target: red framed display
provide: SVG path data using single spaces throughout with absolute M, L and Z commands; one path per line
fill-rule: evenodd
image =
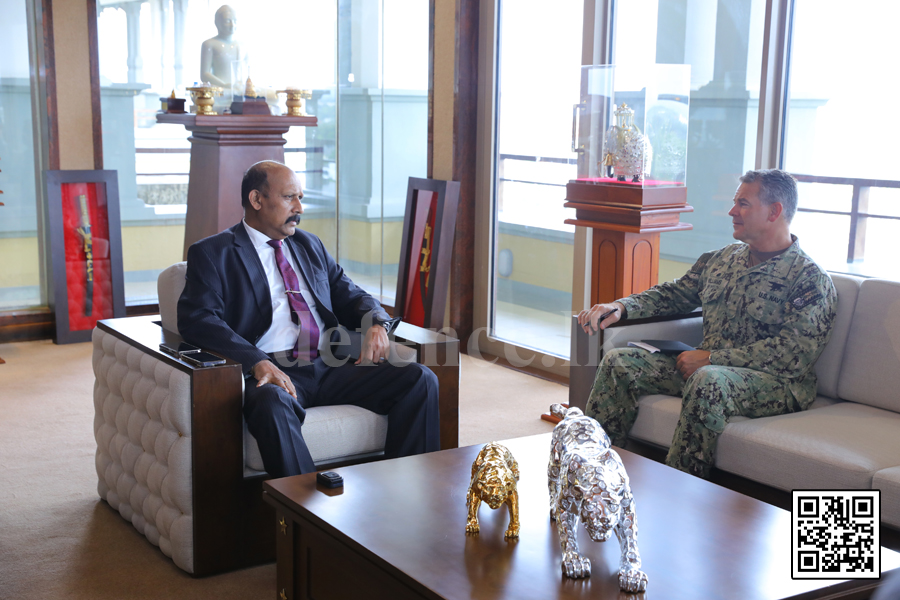
M 425 328 L 442 329 L 450 274 L 450 262 L 455 231 L 459 193 L 459 182 L 417 178 L 410 177 L 409 181 L 403 229 L 394 315 L 404 321 Z
M 49 257 L 50 261 L 49 298 L 56 323 L 54 340 L 57 344 L 89 341 L 98 320 L 125 316 L 125 306 L 117 173 L 111 170 L 65 171 L 45 171 L 48 205 Z

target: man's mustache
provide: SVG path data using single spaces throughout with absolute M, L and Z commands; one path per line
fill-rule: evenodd
M 289 217 L 285 222 L 286 224 L 291 223 L 298 224 L 301 220 L 301 215 L 297 214 Z

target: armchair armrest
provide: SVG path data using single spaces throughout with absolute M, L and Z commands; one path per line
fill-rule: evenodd
M 159 342 L 179 343 L 180 336 L 162 329 L 155 317 L 130 317 L 100 321 L 97 325 L 99 332 L 116 337 L 127 350 L 127 356 L 123 356 L 129 366 L 140 364 L 142 371 L 153 372 L 163 366 L 185 374 L 188 380 L 189 397 L 174 398 L 169 401 L 188 402 L 186 409 L 190 417 L 190 465 L 178 465 L 189 479 L 185 484 L 190 490 L 192 521 L 192 531 L 185 539 L 190 540 L 183 560 L 175 560 L 178 566 L 195 575 L 205 575 L 265 561 L 271 558 L 272 550 L 266 555 L 265 544 L 261 545 L 255 530 L 269 519 L 254 523 L 257 513 L 253 506 L 262 503 L 255 499 L 243 477 L 242 410 L 243 379 L 240 364 L 227 360 L 226 364 L 208 368 L 196 368 L 159 351 Z M 134 400 L 139 401 L 140 394 L 136 391 Z M 259 512 L 259 518 L 268 516 Z
M 402 321 L 393 334 L 394 342 L 415 351 L 415 361 L 428 367 L 434 372 L 439 381 L 439 396 L 441 449 L 458 448 L 459 430 L 459 340 L 439 332 L 419 327 Z
M 698 310 L 686 314 L 619 321 L 610 327 L 593 335 L 586 334 L 578 324 L 577 317 L 572 317 L 569 396 L 569 405 L 584 410 L 591 390 L 596 372 L 603 355 L 611 349 L 626 346 L 629 341 L 638 341 L 642 339 L 670 339 L 682 341 L 690 345 L 697 346 L 702 340 L 702 310 Z

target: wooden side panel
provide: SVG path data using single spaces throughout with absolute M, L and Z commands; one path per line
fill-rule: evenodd
M 459 444 L 459 366 L 448 365 L 431 367 L 438 378 L 440 391 L 440 417 L 441 449 L 457 448 Z
M 282 511 L 275 511 L 275 521 L 276 575 L 276 592 L 275 597 L 279 599 L 292 599 L 300 597 L 295 591 L 295 570 L 293 566 L 295 562 L 295 547 L 303 545 L 302 533 L 295 523 L 293 519 Z
M 476 170 L 478 73 L 479 0 L 456 0 L 456 48 L 452 179 L 460 183 L 458 212 L 451 269 L 452 291 L 453 297 L 450 308 L 450 325 L 461 339 L 469 340 L 474 328 L 474 288 L 476 192 L 475 174 Z
M 416 350 L 417 362 L 430 368 L 438 378 L 439 384 L 441 427 L 441 449 L 458 448 L 459 430 L 459 381 L 460 377 L 459 362 L 459 340 L 436 332 L 406 323 L 401 323 L 395 333 L 395 340 Z
M 570 370 L 569 385 L 569 407 L 576 407 L 584 411 L 601 357 L 599 352 L 603 342 L 603 332 L 590 336 L 582 330 L 577 321 L 577 317 L 572 317 Z
M 238 558 L 241 548 L 240 524 L 242 520 L 240 496 L 243 479 L 243 445 L 235 442 L 242 439 L 242 375 L 239 364 L 194 370 L 192 376 L 192 463 L 194 523 L 194 574 L 200 576 L 240 567 Z
M 317 600 L 326 598 L 337 600 L 357 600 L 363 598 L 370 600 L 402 600 L 423 598 L 408 587 L 378 568 L 367 560 L 343 547 L 333 539 L 314 529 L 304 529 L 299 540 L 300 544 L 299 551 L 294 553 L 295 563 L 295 571 L 301 574 L 295 582 L 302 585 L 295 597 L 304 600 Z

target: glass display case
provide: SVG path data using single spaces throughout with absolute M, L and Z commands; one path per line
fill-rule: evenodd
M 690 65 L 656 64 L 642 67 L 586 66 L 582 68 L 580 103 L 573 108 L 573 151 L 578 152 L 577 177 L 566 185 L 566 208 L 575 209 L 575 219 L 567 219 L 565 223 L 589 229 L 591 304 L 607 302 L 649 289 L 659 281 L 660 233 L 691 230 L 693 225 L 679 221 L 681 214 L 694 211 L 687 201 L 686 177 L 690 80 Z
M 570 182 L 567 200 L 645 206 L 686 204 L 686 178 L 690 84 L 690 65 L 654 64 L 642 67 L 586 66 L 582 68 L 580 103 L 573 108 L 573 150 L 578 153 L 578 178 Z

